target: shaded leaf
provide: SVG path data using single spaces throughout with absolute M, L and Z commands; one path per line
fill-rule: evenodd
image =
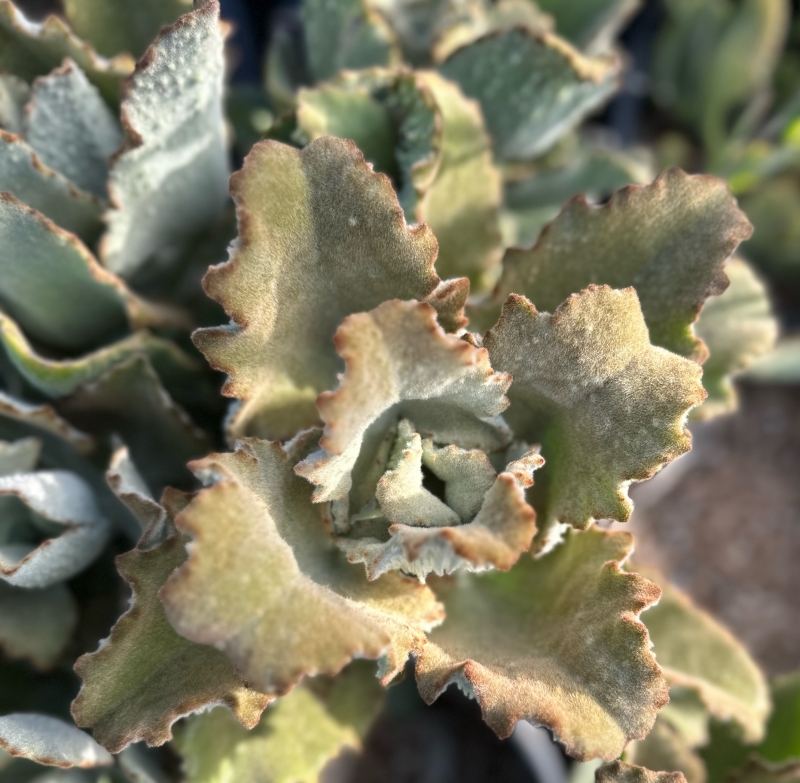
M 237 204 L 240 234 L 228 263 L 210 268 L 204 282 L 207 292 L 224 306 L 233 321 L 229 326 L 196 331 L 193 339 L 214 367 L 230 374 L 222 393 L 243 400 L 228 427 L 232 436 L 247 432 L 274 437 L 288 437 L 318 421 L 315 400 L 318 393 L 333 386 L 341 365 L 333 346 L 333 333 L 346 315 L 369 309 L 392 297 L 429 299 L 446 328 L 456 328 L 462 323 L 461 310 L 467 294 L 467 280 L 441 282 L 433 270 L 437 242 L 427 226 L 408 227 L 387 177 L 374 174 L 352 142 L 323 137 L 299 151 L 268 140 L 255 146 L 246 159 L 243 169 L 232 177 L 232 191 Z
M 563 544 L 540 559 L 522 558 L 511 572 L 468 575 L 439 584 L 438 591 L 445 604 L 447 616 L 443 626 L 433 631 L 417 660 L 417 680 L 421 696 L 430 704 L 454 681 L 479 701 L 485 722 L 502 738 L 510 735 L 517 721 L 525 719 L 551 729 L 570 755 L 580 760 L 617 758 L 629 740 L 646 736 L 660 707 L 667 701 L 667 689 L 649 649 L 647 631 L 637 618 L 639 613 L 658 599 L 659 589 L 639 576 L 621 573 L 619 565 L 632 549 L 630 535 L 593 529 L 582 532 L 569 531 Z
M 556 28 L 559 34 L 572 42 L 579 48 L 593 52 L 600 52 L 609 49 L 614 40 L 641 5 L 641 0 L 536 0 L 542 9 L 555 17 Z
M 233 454 L 217 454 L 192 465 L 198 476 L 219 482 L 202 492 L 176 519 L 178 527 L 193 536 L 189 561 L 171 577 L 161 594 L 171 623 L 183 636 L 221 648 L 252 683 L 270 693 L 288 691 L 307 673 L 337 674 L 353 657 L 383 658 L 381 673 L 384 683 L 401 671 L 409 654 L 422 646 L 425 630 L 441 620 L 441 610 L 429 589 L 395 573 L 369 584 L 362 571 L 347 564 L 326 531 L 318 508 L 311 504 L 311 485 L 293 473 L 293 464 L 308 453 L 318 432 L 310 431 L 281 448 L 281 444 L 247 438 Z
M 131 745 L 124 749 L 117 758 L 120 769 L 129 783 L 171 783 L 169 779 L 154 756 L 153 752 L 148 752 L 140 745 Z
M 627 520 L 633 508 L 627 492 L 630 482 L 649 478 L 666 463 L 690 449 L 690 436 L 684 425 L 687 411 L 704 400 L 699 365 L 650 344 L 646 325 L 634 290 L 615 291 L 605 286 L 592 286 L 568 299 L 552 315 L 538 312 L 526 298 L 513 294 L 507 299 L 499 323 L 487 334 L 484 341 L 493 366 L 514 376 L 509 393 L 511 405 L 505 415 L 517 438 L 542 443 L 542 454 L 547 463 L 538 482 L 541 494 L 534 492 L 540 527 L 545 524 L 545 534 L 556 521 L 586 528 L 592 518 Z
M 488 35 L 455 51 L 439 66 L 443 75 L 458 84 L 464 93 L 480 103 L 497 156 L 501 158 L 524 158 L 541 154 L 611 96 L 617 87 L 620 63 L 614 55 L 591 60 L 584 57 L 563 40 L 549 34 L 520 29 L 514 29 Z
M 772 711 L 769 718 L 766 736 L 758 749 L 758 754 L 769 762 L 778 763 L 790 761 L 800 761 L 800 673 L 796 672 L 776 677 L 771 684 Z
M 208 0 L 163 31 L 141 59 L 126 88 L 120 111 L 126 144 L 112 162 L 109 186 L 112 209 L 107 215 L 108 229 L 100 248 L 106 267 L 128 277 L 154 256 L 161 265 L 173 261 L 187 241 L 221 217 L 227 204 L 228 157 L 225 139 L 222 98 L 223 78 L 223 37 L 219 21 L 218 0 Z
M 23 129 L 24 109 L 30 95 L 30 87 L 27 82 L 12 74 L 0 73 L 0 127 L 13 134 L 21 134 Z
M 681 772 L 653 772 L 642 767 L 618 761 L 598 767 L 595 776 L 596 783 L 685 783 L 685 779 Z
M 739 783 L 797 783 L 800 779 L 800 764 L 789 764 L 776 767 L 765 763 L 758 759 L 751 759 L 744 767 L 733 774 L 731 779 Z
M 688 783 L 704 783 L 706 779 L 706 770 L 701 758 L 675 729 L 659 715 L 652 730 L 644 739 L 631 743 L 626 750 L 624 758 L 631 763 L 660 773 L 682 773 Z
M 28 403 L 0 392 L 0 432 L 7 438 L 6 428 L 2 422 L 17 422 L 25 426 L 29 433 L 46 432 L 71 445 L 80 453 L 86 453 L 93 448 L 94 443 L 91 437 L 71 426 L 69 422 L 59 417 L 54 408 L 49 405 L 37 405 Z
M 41 450 L 41 442 L 33 436 L 12 442 L 6 441 L 0 441 L 0 477 L 16 473 L 31 471 L 35 466 L 39 458 Z

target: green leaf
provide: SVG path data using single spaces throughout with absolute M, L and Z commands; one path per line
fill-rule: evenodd
M 20 472 L 27 472 L 32 471 L 38 461 L 41 450 L 41 442 L 33 436 L 12 442 L 6 441 L 0 441 L 0 477 Z
M 65 57 L 71 57 L 98 88 L 106 100 L 113 105 L 118 101 L 122 80 L 132 72 L 135 64 L 131 57 L 124 55 L 108 60 L 101 57 L 87 44 L 77 38 L 61 19 L 53 15 L 48 16 L 41 24 L 31 22 L 8 0 L 0 0 L 0 71 L 6 71 L 29 81 L 48 73 L 60 65 Z
M 728 284 L 722 265 L 740 243 L 749 237 L 753 230 L 744 214 L 739 210 L 724 181 L 702 175 L 690 177 L 677 169 L 670 169 L 649 186 L 632 186 L 621 189 L 602 207 L 592 207 L 580 195 L 568 203 L 557 218 L 543 232 L 531 250 L 508 250 L 503 263 L 503 273 L 492 299 L 497 307 L 512 293 L 526 295 L 541 310 L 552 311 L 571 294 L 591 284 L 606 284 L 616 288 L 635 287 L 653 344 L 700 361 L 708 354 L 691 329 L 707 297 L 722 293 Z
M 101 216 L 104 206 L 103 202 L 91 194 L 77 188 L 60 173 L 47 167 L 25 141 L 19 137 L 0 130 L 0 190 L 7 191 L 29 206 L 41 213 L 66 230 L 77 235 L 85 242 L 93 242 L 102 230 Z
M 287 438 L 318 421 L 315 400 L 318 393 L 333 386 L 341 364 L 332 344 L 335 330 L 346 315 L 371 309 L 389 298 L 415 298 L 432 302 L 445 328 L 456 329 L 462 324 L 461 310 L 469 288 L 466 279 L 442 282 L 433 270 L 437 242 L 427 225 L 408 227 L 388 179 L 373 172 L 352 142 L 323 137 L 299 151 L 270 140 L 256 145 L 246 159 L 243 169 L 232 177 L 232 191 L 238 208 L 239 236 L 228 263 L 210 268 L 204 282 L 207 293 L 223 305 L 233 321 L 229 326 L 195 332 L 194 341 L 212 365 L 230 376 L 222 392 L 242 401 L 228 425 L 231 438 L 246 432 L 262 436 Z
M 181 15 L 192 10 L 191 0 L 138 0 L 134 4 L 123 0 L 65 0 L 64 9 L 67 20 L 74 31 L 85 40 L 92 44 L 101 55 L 111 57 L 122 52 L 128 52 L 137 58 L 143 54 L 163 26 L 173 23 Z
M 120 769 L 129 783 L 170 783 L 170 779 L 162 768 L 152 751 L 145 751 L 141 745 L 131 745 L 122 751 L 117 758 Z
M 179 528 L 193 536 L 188 562 L 172 576 L 161 593 L 170 620 L 181 636 L 222 649 L 251 683 L 269 693 L 286 693 L 307 673 L 337 674 L 353 657 L 383 658 L 379 673 L 385 683 L 401 671 L 410 652 L 418 652 L 424 641 L 424 631 L 441 620 L 441 609 L 428 588 L 398 574 L 390 574 L 370 584 L 361 570 L 348 564 L 326 532 L 319 509 L 311 503 L 311 487 L 291 469 L 313 447 L 318 431 L 309 431 L 283 447 L 276 443 L 246 438 L 234 454 L 216 454 L 192 465 L 199 477 L 218 482 L 200 493 L 176 521 Z
M 500 321 L 483 339 L 493 367 L 513 375 L 506 417 L 517 438 L 542 444 L 542 455 L 547 462 L 533 495 L 544 536 L 553 535 L 555 523 L 566 523 L 582 529 L 593 519 L 627 520 L 633 507 L 627 492 L 630 482 L 644 480 L 690 448 L 690 436 L 684 425 L 687 411 L 704 400 L 699 365 L 650 344 L 646 325 L 634 290 L 615 291 L 605 286 L 592 286 L 566 300 L 553 314 L 541 313 L 525 298 L 512 293 L 504 306 Z
M 641 0 L 536 0 L 542 10 L 554 16 L 558 33 L 572 42 L 576 47 L 593 52 L 605 51 L 609 49 L 620 31 L 641 6 Z
M 771 683 L 772 712 L 768 721 L 766 737 L 758 749 L 758 754 L 771 763 L 780 763 L 791 761 L 800 761 L 800 673 L 795 672 L 777 677 Z
M 44 715 L 32 713 L 15 713 L 0 717 L 0 747 L 13 756 L 30 759 L 40 764 L 65 768 L 74 767 L 87 768 L 111 766 L 113 762 L 113 757 L 88 735 L 66 722 Z
M 30 87 L 27 82 L 12 74 L 2 73 L 0 77 L 0 127 L 13 134 L 21 135 L 23 131 L 24 109 L 30 97 Z
M 626 760 L 647 769 L 664 773 L 675 772 L 682 773 L 688 783 L 705 783 L 706 773 L 704 764 L 699 755 L 695 753 L 679 732 L 659 715 L 651 732 L 643 739 L 630 744 L 625 752 Z
M 800 779 L 800 764 L 789 764 L 777 767 L 769 765 L 758 759 L 751 759 L 742 769 L 737 771 L 732 779 L 739 783 L 798 783 Z
M 31 404 L 0 392 L 0 432 L 3 438 L 8 437 L 15 428 L 13 423 L 17 423 L 26 435 L 47 433 L 66 444 L 72 446 L 77 452 L 85 454 L 93 449 L 94 441 L 90 436 L 76 429 L 68 422 L 60 417 L 52 406 Z
M 112 208 L 107 216 L 108 230 L 101 244 L 101 256 L 108 269 L 129 277 L 151 258 L 156 266 L 172 263 L 188 241 L 221 218 L 227 205 L 228 157 L 223 114 L 223 41 L 217 0 L 209 0 L 162 31 L 139 62 L 127 86 L 121 109 L 126 144 L 112 162 L 109 186 Z
M 479 701 L 485 722 L 501 737 L 509 736 L 518 720 L 528 720 L 551 729 L 572 757 L 583 760 L 599 757 L 608 760 L 618 757 L 629 740 L 644 737 L 651 728 L 659 708 L 667 701 L 667 689 L 651 653 L 646 629 L 637 619 L 639 613 L 658 599 L 659 589 L 639 576 L 622 573 L 619 566 L 632 549 L 630 534 L 593 529 L 582 532 L 569 531 L 564 542 L 540 559 L 523 558 L 509 573 L 469 574 L 438 583 L 437 591 L 447 607 L 445 624 L 433 631 L 417 660 L 417 680 L 421 696 L 430 704 L 454 681 Z
M 653 772 L 643 767 L 632 765 L 619 761 L 599 767 L 595 774 L 595 783 L 687 783 L 681 772 Z
M 442 74 L 459 85 L 464 93 L 479 102 L 498 158 L 525 158 L 541 154 L 611 96 L 617 87 L 621 63 L 614 55 L 588 60 L 564 41 L 550 34 L 513 29 L 488 35 L 455 51 L 440 67 Z

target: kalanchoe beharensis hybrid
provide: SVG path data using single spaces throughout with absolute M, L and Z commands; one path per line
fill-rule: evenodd
M 25 760 L 75 769 L 79 780 L 159 780 L 158 757 L 136 744 L 173 744 L 187 781 L 315 781 L 328 761 L 362 740 L 388 686 L 412 659 L 419 693 L 430 704 L 453 682 L 479 702 L 485 721 L 503 738 L 523 719 L 546 726 L 576 760 L 627 758 L 599 770 L 598 781 L 674 779 L 643 768 L 669 746 L 697 759 L 711 718 L 732 721 L 747 742 L 761 742 L 770 706 L 765 678 L 735 639 L 658 575 L 646 578 L 628 564 L 632 536 L 594 523 L 629 519 L 629 484 L 646 479 L 690 448 L 687 414 L 712 415 L 736 402 L 726 376 L 769 347 L 775 330 L 763 290 L 743 260 L 726 261 L 752 230 L 723 181 L 670 169 L 650 184 L 629 186 L 635 162 L 588 144 L 575 129 L 617 86 L 622 62 L 611 43 L 633 4 L 607 1 L 602 14 L 521 0 L 413 3 L 400 0 L 306 0 L 302 12 L 307 47 L 296 51 L 278 28 L 268 57 L 268 103 L 277 118 L 231 178 L 224 108 L 224 32 L 216 0 L 127 3 L 120 0 L 66 0 L 65 17 L 33 25 L 7 0 L 0 0 L 0 636 L 7 700 L 0 726 L 0 776 L 26 774 Z M 124 614 L 107 564 L 117 551 L 116 568 L 132 594 Z M 579 195 L 554 214 L 570 187 L 610 198 L 601 208 Z M 537 243 L 517 249 L 509 238 L 540 232 Z M 212 369 L 225 372 L 225 412 Z M 700 378 L 710 366 L 710 405 Z M 73 664 L 83 686 L 63 681 Z M 238 145 L 250 131 L 232 123 Z

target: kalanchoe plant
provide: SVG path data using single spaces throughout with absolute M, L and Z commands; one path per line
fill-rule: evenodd
M 297 52 L 277 33 L 268 60 L 269 100 L 278 117 L 231 178 L 223 104 L 224 38 L 217 1 L 130 4 L 119 0 L 67 0 L 66 17 L 32 25 L 8 0 L 0 0 L 0 615 L 2 652 L 51 674 L 25 679 L 5 660 L 11 707 L 0 720 L 0 781 L 33 778 L 37 764 L 74 768 L 72 780 L 164 780 L 158 757 L 142 747 L 173 743 L 187 781 L 316 781 L 328 761 L 363 738 L 388 686 L 411 663 L 420 695 L 430 704 L 452 683 L 479 702 L 485 722 L 502 738 L 522 719 L 547 727 L 575 760 L 607 760 L 597 780 L 677 781 L 675 770 L 700 769 L 719 720 L 733 754 L 718 779 L 743 766 L 747 744 L 760 743 L 753 776 L 797 752 L 764 730 L 771 706 L 765 677 L 734 638 L 660 576 L 636 571 L 631 534 L 596 523 L 629 519 L 629 489 L 690 449 L 687 415 L 710 415 L 735 403 L 726 377 L 770 346 L 775 330 L 763 289 L 742 260 L 726 261 L 752 230 L 723 181 L 671 169 L 649 184 L 624 187 L 599 208 L 578 195 L 527 248 L 509 245 L 573 188 L 598 197 L 628 180 L 633 161 L 611 158 L 578 135 L 577 124 L 614 92 L 622 67 L 612 39 L 634 4 L 529 2 L 413 3 L 400 0 L 310 0 L 303 7 L 306 49 Z M 117 571 L 130 588 L 130 606 L 96 620 L 102 596 L 116 592 L 101 565 L 118 550 Z M 58 677 L 73 665 L 82 683 L 69 713 Z M 225 373 L 226 413 L 210 368 Z M 237 227 L 226 259 L 224 251 L 234 207 Z M 581 150 L 577 166 L 562 159 L 571 144 Z M 210 302 L 198 298 L 199 271 L 211 264 L 202 282 Z M 552 201 L 536 200 L 555 181 Z

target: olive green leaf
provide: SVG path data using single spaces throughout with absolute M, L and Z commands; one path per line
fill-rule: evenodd
M 643 739 L 632 743 L 626 748 L 625 757 L 628 762 L 652 770 L 664 773 L 675 772 L 682 773 L 688 783 L 705 783 L 706 777 L 705 766 L 702 759 L 692 748 L 680 733 L 659 715 L 650 733 Z
M 256 145 L 245 160 L 243 169 L 232 177 L 232 191 L 237 204 L 240 233 L 228 262 L 210 269 L 204 282 L 207 293 L 222 304 L 234 322 L 228 326 L 197 331 L 193 339 L 214 368 L 227 372 L 230 377 L 222 392 L 243 401 L 228 426 L 232 435 L 248 432 L 261 436 L 288 437 L 318 421 L 315 400 L 318 393 L 333 386 L 341 364 L 334 349 L 333 335 L 346 314 L 368 310 L 393 297 L 426 299 L 437 309 L 444 327 L 454 329 L 462 325 L 461 311 L 468 291 L 468 280 L 458 279 L 442 283 L 433 268 L 437 244 L 428 226 L 407 226 L 388 178 L 373 172 L 352 142 L 328 137 L 310 143 L 300 151 L 269 140 Z
M 428 588 L 394 572 L 370 584 L 361 570 L 348 564 L 326 531 L 319 508 L 311 503 L 311 486 L 292 471 L 293 465 L 313 448 L 318 431 L 309 431 L 283 447 L 277 443 L 246 438 L 235 453 L 213 455 L 192 465 L 199 477 L 218 482 L 197 496 L 175 520 L 179 528 L 193 536 L 188 562 L 171 577 L 161 593 L 171 624 L 186 638 L 213 645 L 224 651 L 251 683 L 269 693 L 287 692 L 307 673 L 335 674 L 355 657 L 383 658 L 380 671 L 384 683 L 392 679 L 403 667 L 409 653 L 419 651 L 424 641 L 424 631 L 441 620 L 441 608 Z
M 29 336 L 51 346 L 71 350 L 92 348 L 132 327 L 180 322 L 182 318 L 169 310 L 148 304 L 128 289 L 122 281 L 103 268 L 80 241 L 8 193 L 1 193 L 0 198 L 0 305 Z
M 104 207 L 103 202 L 96 197 L 76 187 L 60 173 L 47 167 L 25 141 L 18 136 L 0 130 L 0 191 L 10 192 L 21 201 L 41 213 L 66 230 L 77 235 L 86 242 L 92 242 L 102 231 L 101 215 Z
M 595 783 L 686 783 L 686 779 L 681 772 L 654 772 L 643 767 L 618 761 L 612 763 L 599 767 L 595 774 Z
M 253 728 L 270 697 L 251 689 L 224 655 L 212 647 L 192 642 L 177 634 L 167 620 L 158 592 L 169 576 L 186 558 L 185 539 L 171 527 L 171 535 L 149 550 L 137 548 L 116 558 L 118 570 L 134 591 L 131 608 L 117 621 L 108 640 L 97 651 L 78 658 L 74 668 L 84 683 L 71 709 L 78 726 L 92 729 L 98 741 L 113 752 L 118 752 L 132 742 L 145 741 L 150 745 L 160 745 L 172 738 L 171 725 L 176 719 L 208 705 L 226 704 L 246 728 Z
M 24 109 L 30 97 L 30 87 L 27 82 L 12 74 L 0 73 L 0 127 L 11 133 L 19 135 L 23 132 Z
M 28 437 L 11 442 L 0 440 L 0 477 L 21 472 L 28 472 L 33 470 L 40 457 L 42 443 L 36 437 Z
M 745 766 L 733 774 L 731 780 L 737 783 L 798 783 L 800 779 L 800 764 L 789 764 L 776 767 L 756 758 L 749 760 Z
M 65 585 L 56 584 L 40 589 L 16 587 L 0 582 L 0 648 L 6 656 L 12 659 L 27 659 L 40 671 L 49 670 L 55 665 L 70 639 L 78 619 L 76 602 Z
M 485 722 L 502 738 L 510 735 L 517 721 L 525 719 L 549 728 L 571 756 L 580 760 L 617 758 L 629 740 L 643 738 L 652 726 L 659 708 L 667 701 L 667 689 L 649 649 L 647 630 L 637 619 L 639 613 L 658 599 L 660 589 L 640 576 L 622 573 L 619 566 L 633 548 L 630 534 L 592 529 L 582 532 L 568 531 L 564 542 L 540 559 L 522 558 L 509 573 L 467 574 L 439 583 L 437 591 L 447 607 L 445 624 L 433 631 L 417 660 L 417 680 L 421 696 L 430 704 L 454 681 L 479 700 Z
M 67 58 L 63 65 L 46 76 L 35 79 L 30 100 L 25 109 L 24 138 L 49 167 L 59 172 L 80 188 L 104 199 L 107 193 L 108 161 L 122 143 L 122 132 L 118 121 L 97 90 L 73 61 Z
M 508 250 L 503 263 L 503 273 L 492 298 L 497 307 L 512 293 L 525 295 L 541 310 L 552 311 L 571 294 L 591 284 L 606 284 L 616 288 L 635 287 L 653 344 L 701 361 L 707 356 L 703 343 L 692 333 L 692 326 L 708 296 L 722 293 L 728 284 L 722 265 L 740 243 L 749 237 L 753 230 L 723 180 L 702 175 L 690 176 L 677 169 L 668 170 L 649 186 L 632 186 L 621 189 L 602 207 L 593 207 L 580 195 L 568 203 L 557 218 L 544 229 L 536 245 L 530 250 Z
M 368 689 L 364 699 L 364 679 L 372 675 L 362 668 L 351 674 L 352 664 L 333 681 L 333 686 L 323 698 L 314 691 L 315 681 L 297 688 L 268 707 L 259 725 L 249 733 L 234 722 L 226 711 L 218 709 L 190 719 L 176 736 L 174 746 L 183 759 L 183 771 L 188 783 L 230 783 L 247 780 L 262 783 L 316 783 L 324 766 L 346 748 L 357 750 L 361 743 L 360 736 L 374 713 L 375 693 Z M 362 682 L 355 681 L 355 674 Z
M 459 85 L 465 94 L 479 102 L 498 158 L 524 158 L 541 154 L 611 96 L 617 87 L 620 65 L 618 58 L 611 55 L 589 60 L 557 36 L 521 29 L 514 29 L 490 34 L 455 51 L 439 66 L 442 74 Z
M 773 350 L 778 331 L 778 324 L 771 312 L 769 299 L 763 284 L 749 265 L 741 259 L 733 257 L 725 267 L 730 284 L 722 295 L 708 300 L 695 326 L 695 333 L 709 348 L 709 357 L 703 367 L 703 384 L 709 394 L 707 401 L 692 413 L 696 418 L 705 418 L 734 409 L 737 397 L 730 376 L 746 368 L 758 357 Z
M 542 455 L 547 462 L 537 483 L 544 490 L 534 495 L 540 524 L 567 523 L 582 529 L 593 519 L 627 520 L 633 507 L 626 490 L 632 481 L 642 481 L 690 448 L 690 436 L 685 426 L 686 413 L 706 397 L 700 382 L 701 368 L 695 363 L 649 344 L 648 331 L 634 289 L 617 291 L 604 286 L 591 286 L 567 299 L 553 314 L 541 313 L 524 297 L 513 294 L 507 300 L 499 322 L 483 340 L 494 368 L 513 375 L 507 419 L 517 438 L 542 443 Z
M 33 713 L 15 713 L 0 717 L 0 747 L 13 756 L 30 759 L 40 764 L 65 768 L 73 767 L 88 768 L 110 766 L 114 763 L 112 756 L 87 734 L 62 720 L 45 715 Z
M 126 144 L 112 162 L 109 186 L 112 208 L 107 216 L 108 230 L 101 243 L 101 256 L 108 269 L 131 277 L 144 263 L 156 256 L 155 262 L 164 264 L 174 260 L 187 241 L 221 218 L 227 203 L 228 161 L 222 102 L 223 76 L 223 40 L 217 0 L 209 0 L 162 31 L 139 62 L 127 86 L 121 109 Z
M 732 719 L 739 723 L 748 742 L 758 741 L 763 737 L 766 720 L 770 709 L 769 690 L 763 674 L 744 648 L 731 634 L 674 587 L 659 578 L 655 580 L 662 586 L 662 596 L 659 604 L 643 614 L 642 619 L 650 633 L 659 665 L 670 685 L 678 685 L 695 689 L 711 715 L 719 719 Z
M 690 748 L 697 748 L 707 743 L 709 738 L 709 728 L 710 716 L 707 708 L 696 690 L 687 686 L 671 686 L 670 691 L 670 702 L 659 712 L 659 721 L 663 720 L 681 737 Z
M 325 0 L 305 0 L 300 11 L 304 25 L 305 41 L 311 74 L 315 82 L 333 78 L 339 71 L 400 64 L 399 44 L 387 21 L 364 0 L 338 0 L 332 3 Z
M 557 32 L 583 51 L 600 52 L 608 50 L 619 32 L 625 27 L 626 23 L 640 7 L 642 0 L 538 0 L 538 4 L 542 10 L 554 16 Z
M 138 58 L 143 54 L 163 26 L 173 23 L 181 15 L 192 10 L 191 0 L 138 0 L 134 4 L 123 0 L 64 0 L 64 10 L 66 19 L 77 35 L 93 45 L 100 54 L 109 57 L 122 52 L 127 52 Z
M 758 749 L 759 755 L 768 761 L 774 763 L 781 763 L 789 761 L 800 761 L 800 673 L 795 672 L 776 677 L 771 684 L 772 711 L 768 722 L 766 736 Z

